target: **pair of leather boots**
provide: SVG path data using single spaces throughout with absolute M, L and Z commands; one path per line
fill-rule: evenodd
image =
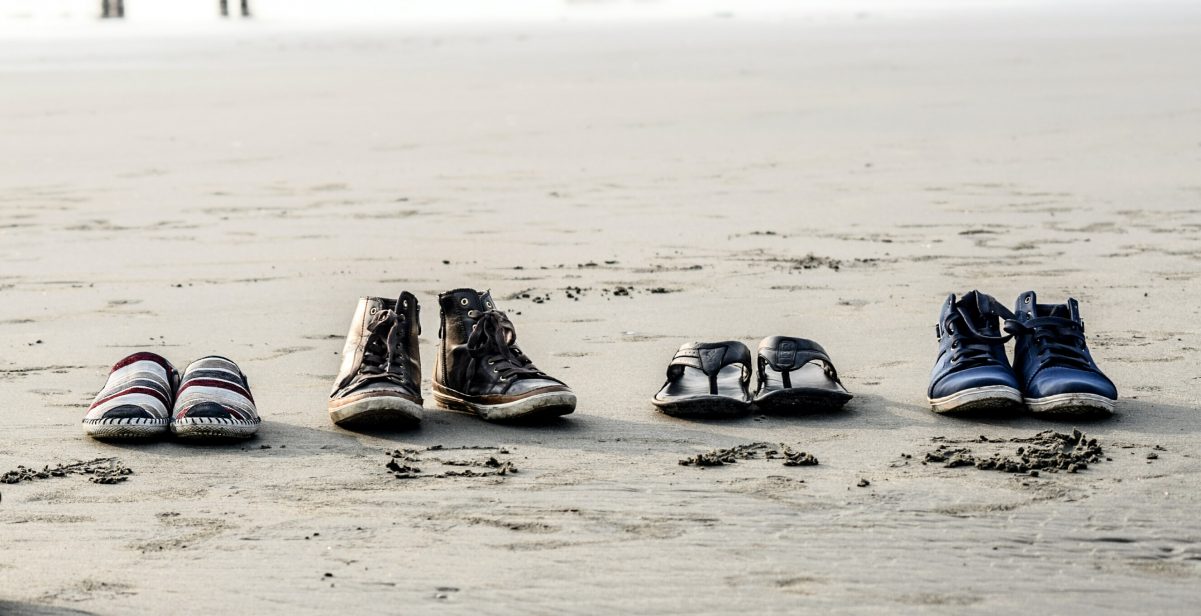
M 440 341 L 432 386 L 435 402 L 443 408 L 473 413 L 489 421 L 510 421 L 558 416 L 574 412 L 576 396 L 565 383 L 540 371 L 516 344 L 516 330 L 510 319 L 497 308 L 489 292 L 463 288 L 440 294 Z M 413 425 L 421 421 L 423 410 L 420 350 L 420 307 L 416 297 L 405 290 L 396 300 L 368 296 L 359 300 L 344 347 L 342 364 L 327 407 L 334 423 L 341 426 Z

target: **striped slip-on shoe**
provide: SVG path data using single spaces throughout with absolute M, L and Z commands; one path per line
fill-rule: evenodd
M 83 420 L 85 433 L 96 439 L 144 439 L 162 436 L 169 431 L 170 411 L 179 376 L 175 368 L 164 358 L 154 353 L 138 352 L 123 359 L 113 366 L 103 389 L 96 397 Z
M 183 373 L 172 416 L 170 429 L 177 437 L 192 440 L 212 439 L 216 440 L 249 438 L 257 432 L 261 421 L 252 398 L 247 378 L 233 361 L 219 356 L 209 356 L 197 360 L 188 366 Z

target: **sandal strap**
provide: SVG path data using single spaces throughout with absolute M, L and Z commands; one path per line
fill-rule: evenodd
M 820 361 L 832 380 L 841 384 L 832 360 L 822 346 L 813 340 L 780 336 L 775 336 L 762 341 L 758 350 L 759 367 L 762 378 L 765 366 L 770 366 L 781 374 L 784 387 L 791 387 L 790 373 L 814 361 Z
M 684 367 L 690 367 L 701 371 L 709 377 L 710 393 L 717 394 L 717 376 L 721 369 L 730 365 L 739 365 L 742 370 L 741 380 L 745 383 L 749 383 L 751 375 L 751 362 L 750 351 L 744 344 L 734 341 L 712 343 L 689 343 L 681 346 L 667 367 L 668 382 L 682 376 Z

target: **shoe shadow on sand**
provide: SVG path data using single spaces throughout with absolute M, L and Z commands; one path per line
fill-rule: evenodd
M 985 426 L 1041 430 L 1069 430 L 1074 427 L 1095 431 L 1118 430 L 1148 433 L 1167 433 L 1172 434 L 1201 432 L 1201 409 L 1169 403 L 1148 400 L 1123 398 L 1117 401 L 1112 415 L 1088 416 L 1033 415 L 1019 405 L 1009 409 L 998 409 L 960 414 L 934 415 L 962 424 L 973 423 Z
M 1127 431 L 1155 434 L 1201 433 L 1201 408 L 1143 399 L 1121 398 L 1116 403 L 1114 414 L 1110 417 L 1096 419 L 1091 421 L 1077 420 L 1080 424 L 1087 423 L 1094 427 L 1111 427 Z M 1049 425 L 1061 425 L 1072 423 L 1071 419 L 1061 420 L 1048 419 L 1043 421 Z
M 732 419 L 687 420 L 693 422 L 717 426 L 733 422 L 758 427 L 769 428 L 774 424 L 784 424 L 795 427 L 808 425 L 817 427 L 877 430 L 886 430 L 911 425 L 914 417 L 921 418 L 926 411 L 918 405 L 901 402 L 870 393 L 858 393 L 844 405 L 837 408 L 799 408 L 792 410 L 773 412 L 754 407 L 748 416 Z
M 935 414 L 924 404 L 893 399 L 869 393 L 858 393 L 842 409 L 818 411 L 769 414 L 755 411 L 745 417 L 718 419 L 671 419 L 682 425 L 708 426 L 769 427 L 774 423 L 800 427 L 806 425 L 853 430 L 891 430 L 923 425 L 936 429 L 938 425 L 963 427 L 975 425 L 985 428 L 1030 430 L 1036 432 L 1046 430 L 1069 431 L 1074 427 L 1095 432 L 1115 430 L 1136 432 L 1177 434 L 1201 432 L 1201 409 L 1170 403 L 1128 398 L 1119 399 L 1112 416 L 1090 417 L 1062 417 L 1032 415 L 1019 405 L 1013 408 L 954 415 Z
M 491 427 L 501 431 L 507 428 L 554 430 L 564 430 L 573 428 L 573 414 L 561 415 L 545 415 L 501 421 L 486 421 L 469 412 L 447 409 L 427 410 L 422 423 L 392 424 L 384 423 L 338 426 L 334 429 L 347 433 L 384 438 L 390 436 L 402 437 L 415 435 L 420 433 L 431 424 L 445 425 L 449 422 L 447 418 L 454 417 L 458 421 L 465 421 Z
M 327 430 L 314 428 L 273 420 L 263 420 L 259 431 L 255 436 L 245 439 L 229 439 L 189 440 L 170 437 L 143 441 L 97 441 L 110 447 L 140 453 L 171 457 L 204 456 L 219 453 L 281 449 L 277 454 L 306 455 L 317 449 L 327 448 L 355 447 L 359 441 L 353 433 L 345 432 L 332 426 Z M 0 609 L 0 615 L 7 614 Z
M 0 600 L 0 614 L 7 616 L 94 616 L 95 612 L 90 612 L 68 608 L 13 601 Z
M 423 424 L 429 436 L 441 436 L 448 433 L 456 437 L 472 435 L 488 436 L 492 439 L 527 435 L 542 439 L 549 435 L 578 436 L 588 431 L 588 421 L 594 417 L 576 413 L 558 416 L 546 416 L 504 421 L 486 421 L 471 413 L 453 410 L 437 409 L 426 413 Z
M 193 443 L 171 439 L 146 442 L 108 442 L 112 448 L 156 456 L 185 458 L 217 454 L 264 455 L 289 458 L 399 446 L 462 445 L 533 445 L 558 449 L 607 451 L 614 440 L 635 439 L 661 443 L 670 449 L 684 443 L 722 445 L 740 433 L 757 440 L 777 429 L 786 429 L 790 439 L 794 430 L 807 427 L 857 431 L 895 430 L 921 425 L 931 429 L 930 435 L 941 434 L 938 428 L 949 429 L 977 426 L 980 431 L 999 429 L 1037 432 L 1045 430 L 1069 431 L 1074 427 L 1100 436 L 1108 432 L 1172 434 L 1201 432 L 1201 412 L 1196 408 L 1137 399 L 1121 399 L 1112 418 L 1088 420 L 1073 419 L 1057 420 L 1035 417 L 1018 410 L 1011 414 L 964 417 L 941 416 L 916 403 L 903 402 L 864 392 L 838 410 L 809 413 L 768 415 L 757 413 L 733 419 L 688 419 L 668 417 L 648 406 L 645 418 L 637 421 L 610 416 L 602 411 L 584 411 L 531 423 L 488 423 L 469 413 L 430 409 L 420 426 L 408 429 L 351 431 L 332 425 L 303 425 L 265 419 L 258 435 L 253 439 L 219 443 Z

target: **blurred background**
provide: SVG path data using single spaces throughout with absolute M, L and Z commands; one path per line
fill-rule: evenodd
M 742 14 L 780 13 L 795 10 L 799 3 L 782 0 L 747 0 L 740 2 L 725 0 L 494 0 L 404 0 L 383 2 L 376 0 L 245 0 L 254 17 L 271 22 L 312 23 L 342 23 L 423 20 L 549 20 L 567 18 L 612 18 L 633 15 L 649 17 L 703 16 L 736 8 Z M 220 0 L 124 0 L 124 16 L 130 23 L 193 23 L 212 22 L 220 16 Z M 3 0 L 0 4 L 5 18 L 37 23 L 90 22 L 102 14 L 104 0 Z M 229 14 L 240 15 L 242 0 L 229 0 Z M 833 5 L 844 4 L 827 0 L 819 4 Z M 112 7 L 120 0 L 109 0 Z
M 389 22 L 436 21 L 536 21 L 584 19 L 656 19 L 726 17 L 778 18 L 796 15 L 848 15 L 864 19 L 872 12 L 917 12 L 1047 5 L 1096 5 L 1082 0 L 1060 0 L 1056 2 L 1032 0 L 784 0 L 360 0 L 244 0 L 253 18 L 270 23 L 309 24 L 385 24 Z M 0 19 L 9 26 L 60 25 L 67 23 L 94 23 L 102 14 L 106 3 L 114 15 L 121 6 L 124 20 L 131 24 L 193 24 L 214 23 L 220 19 L 220 0 L 39 0 L 0 0 Z M 229 16 L 240 16 L 243 0 L 227 0 Z

